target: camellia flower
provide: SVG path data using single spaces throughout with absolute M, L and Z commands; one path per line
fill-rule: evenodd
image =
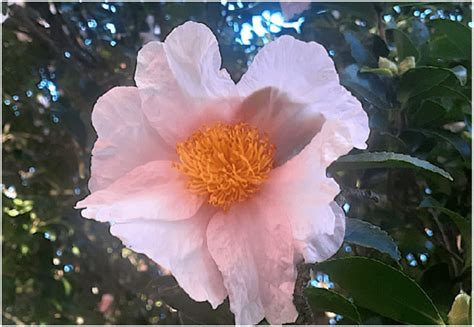
M 228 296 L 237 324 L 255 324 L 266 318 L 272 325 L 295 321 L 297 314 L 293 301 L 297 262 L 304 260 L 311 263 L 327 259 L 341 247 L 345 226 L 344 212 L 333 202 L 340 189 L 333 179 L 326 176 L 326 168 L 332 162 L 355 147 L 362 149 L 369 134 L 368 119 L 359 102 L 341 85 L 333 63 L 322 46 L 313 42 L 306 43 L 285 35 L 263 47 L 239 82 L 235 84 L 225 69 L 220 69 L 221 60 L 216 39 L 206 25 L 188 22 L 173 30 L 164 42 L 150 42 L 139 51 L 135 79 L 137 87 L 115 87 L 98 100 L 91 115 L 98 137 L 93 150 L 89 196 L 77 204 L 84 217 L 111 223 L 110 233 L 120 238 L 127 247 L 141 253 L 170 270 L 181 287 L 196 301 L 209 301 L 215 309 Z

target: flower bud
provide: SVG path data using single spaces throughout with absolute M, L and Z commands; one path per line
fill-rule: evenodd
M 384 57 L 379 57 L 378 63 L 379 67 L 379 68 L 386 69 L 387 69 L 393 73 L 391 74 L 397 75 L 398 73 L 398 68 L 396 64 L 392 61 Z
M 454 325 L 459 325 L 470 324 L 469 319 L 469 312 L 471 311 L 470 306 L 471 297 L 467 294 L 462 291 L 456 296 L 450 311 L 448 314 L 448 320 L 449 324 Z
M 416 66 L 415 59 L 413 56 L 408 56 L 399 64 L 399 68 L 400 74 L 403 74 L 410 69 L 414 68 Z

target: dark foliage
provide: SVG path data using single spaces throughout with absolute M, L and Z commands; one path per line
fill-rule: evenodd
M 177 286 L 175 280 L 147 258 L 124 248 L 120 241 L 109 234 L 107 225 L 83 219 L 73 207 L 87 192 L 91 148 L 97 136 L 91 124 L 91 110 L 98 97 L 115 85 L 132 85 L 137 52 L 146 41 L 163 39 L 176 26 L 188 20 L 205 22 L 218 37 L 224 65 L 237 82 L 262 44 L 283 34 L 323 44 L 333 58 L 342 83 L 361 101 L 370 119 L 371 134 L 368 149 L 362 152 L 355 150 L 332 165 L 327 171 L 340 183 L 342 191 L 337 200 L 347 213 L 349 234 L 336 258 L 320 265 L 300 265 L 295 300 L 300 314 L 299 323 L 328 323 L 327 310 L 338 313 L 330 322 L 375 324 L 394 323 L 446 323 L 455 297 L 461 290 L 471 294 L 471 130 L 471 50 L 471 3 L 427 4 L 403 3 L 313 3 L 310 8 L 292 19 L 296 27 L 283 27 L 265 17 L 281 11 L 279 3 L 31 3 L 23 5 L 3 3 L 2 11 L 9 16 L 3 24 L 3 97 L 2 101 L 3 189 L 3 323 L 62 324 L 233 323 L 227 301 L 214 312 L 207 303 L 195 303 Z M 251 22 L 253 17 L 260 17 L 261 28 Z M 108 308 L 103 307 L 111 296 L 114 300 Z M 241 32 L 245 24 L 251 27 L 245 35 Z M 330 286 L 329 292 L 312 286 Z M 462 309 L 455 317 L 462 319 Z

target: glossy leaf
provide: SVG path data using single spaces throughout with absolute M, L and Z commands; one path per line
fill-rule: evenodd
M 398 61 L 400 62 L 407 57 L 411 56 L 415 57 L 417 62 L 420 58 L 420 53 L 414 45 L 408 35 L 398 29 L 391 29 L 386 31 L 391 33 L 397 48 Z
M 361 318 L 356 306 L 345 297 L 340 294 L 328 289 L 320 288 L 307 288 L 305 291 L 310 305 L 313 311 L 327 311 L 336 313 L 341 315 L 357 323 L 361 324 Z
M 421 93 L 416 95 L 410 99 L 410 103 L 420 103 L 427 99 L 431 99 L 444 100 L 449 99 L 459 101 L 463 103 L 470 109 L 471 102 L 470 98 L 455 88 L 444 85 L 436 85 Z M 464 106 L 458 111 L 466 113 L 470 113 Z M 456 110 L 459 108 L 450 108 Z M 450 78 L 446 79 L 449 80 Z M 456 85 L 453 86 L 456 87 Z
M 353 218 L 349 218 L 346 222 L 346 228 L 344 240 L 345 242 L 375 249 L 389 255 L 396 261 L 400 261 L 400 253 L 396 244 L 390 235 L 379 227 L 368 222 Z
M 435 67 L 418 67 L 410 70 L 402 76 L 400 83 L 400 89 L 398 97 L 401 102 L 405 102 L 411 97 L 413 97 L 438 85 L 450 77 L 456 78 L 453 72 L 447 69 Z
M 400 271 L 379 261 L 361 257 L 349 257 L 326 261 L 316 265 L 316 269 L 329 274 L 332 280 L 349 293 L 355 305 L 366 308 L 384 316 L 402 323 L 415 324 L 443 324 L 442 318 L 431 300 L 417 283 Z
M 424 135 L 442 140 L 452 145 L 459 153 L 465 160 L 470 161 L 471 159 L 471 149 L 470 145 L 467 141 L 463 139 L 457 134 L 445 131 L 438 131 L 423 129 L 412 129 L 408 130 L 411 131 L 424 134 Z
M 422 169 L 426 171 L 440 175 L 446 179 L 453 180 L 450 174 L 444 170 L 432 164 L 427 161 L 404 154 L 389 152 L 375 152 L 371 153 L 364 153 L 352 155 L 347 155 L 340 158 L 331 166 L 333 169 L 340 170 L 362 169 L 373 168 L 411 168 Z
M 340 75 L 342 85 L 343 85 L 353 92 L 358 98 L 365 100 L 380 108 L 387 108 L 391 106 L 387 101 L 387 94 L 378 76 L 367 74 L 360 74 L 358 66 L 355 63 L 346 67 Z
M 432 51 L 439 57 L 453 59 L 465 59 L 467 60 L 471 58 L 471 33 L 470 29 L 461 23 L 448 20 L 443 20 L 440 19 L 430 22 L 430 26 L 435 29 L 435 37 L 440 35 L 432 41 Z
M 422 104 L 414 114 L 412 119 L 413 123 L 419 126 L 427 126 L 432 125 L 436 122 L 438 122 L 446 115 L 447 111 L 444 107 L 439 104 L 435 102 L 430 100 L 425 100 Z

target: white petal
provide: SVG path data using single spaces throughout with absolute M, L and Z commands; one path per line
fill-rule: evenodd
M 319 258 L 331 256 L 336 252 L 342 241 L 340 233 L 344 234 L 344 223 L 335 215 L 332 203 L 339 190 L 337 183 L 331 178 L 326 177 L 326 169 L 328 165 L 341 155 L 349 151 L 352 147 L 348 130 L 341 129 L 339 124 L 333 121 L 329 121 L 324 124 L 321 131 L 303 151 L 280 167 L 275 169 L 267 182 L 263 187 L 262 192 L 275 199 L 285 210 L 290 220 L 294 238 L 297 242 L 297 248 L 307 261 L 312 262 Z
M 151 160 L 172 158 L 172 153 L 157 133 L 149 124 L 141 109 L 141 102 L 138 89 L 133 87 L 116 87 L 100 97 L 94 107 L 92 114 L 92 122 L 98 134 L 98 138 L 92 151 L 91 170 L 91 178 L 89 182 L 89 188 L 92 192 L 106 187 L 132 169 Z
M 236 90 L 235 84 L 230 78 L 226 71 L 221 71 L 221 57 L 219 51 L 217 40 L 212 32 L 206 25 L 193 22 L 187 22 L 173 30 L 168 36 L 165 41 L 165 49 L 169 64 L 172 71 L 182 90 L 192 98 L 213 97 L 236 95 Z
M 267 87 L 274 87 L 288 94 L 292 100 L 304 103 L 310 103 L 324 100 L 331 96 L 332 91 L 340 87 L 338 76 L 335 69 L 334 64 L 328 55 L 324 47 L 314 42 L 305 42 L 297 40 L 291 36 L 282 36 L 266 45 L 258 52 L 248 70 L 242 77 L 238 84 L 238 88 L 241 95 L 246 96 L 257 90 Z
M 139 91 L 144 99 L 143 105 L 144 110 L 152 125 L 170 146 L 175 147 L 177 143 L 185 140 L 193 134 L 197 130 L 205 125 L 209 126 L 216 123 L 226 123 L 231 121 L 235 112 L 240 104 L 240 100 L 233 98 L 224 98 L 202 101 L 197 101 L 185 100 L 177 98 L 169 98 L 165 95 L 147 89 Z M 149 96 L 145 94 L 149 92 Z
M 293 243 L 289 222 L 279 206 L 274 204 L 271 200 L 258 196 L 243 203 L 232 206 L 228 212 L 219 212 L 211 218 L 208 228 L 207 234 L 209 250 L 224 278 L 224 283 L 229 295 L 230 307 L 235 316 L 236 324 L 258 324 L 264 317 L 272 324 L 281 324 L 295 321 L 297 313 L 292 301 L 296 275 L 293 256 L 294 252 Z
M 203 206 L 194 217 L 185 220 L 169 222 L 150 220 L 139 220 L 127 223 L 118 223 L 111 226 L 111 233 L 121 239 L 125 245 L 136 252 L 143 253 L 154 261 L 170 270 L 181 287 L 196 301 L 209 301 L 215 309 L 227 296 L 223 283 L 222 277 L 207 249 L 206 240 L 206 230 L 209 219 L 214 210 L 208 206 Z
M 359 149 L 364 149 L 367 147 L 366 142 L 369 136 L 370 131 L 368 117 L 359 100 L 352 95 L 349 91 L 342 87 L 332 95 L 334 100 L 329 106 L 321 106 L 319 112 L 328 120 L 333 120 L 342 125 L 342 128 L 347 129 L 350 135 L 350 139 L 353 146 Z M 318 104 L 314 104 L 312 107 L 317 111 Z
M 173 167 L 170 161 L 153 161 L 136 168 L 106 188 L 93 193 L 83 200 L 77 203 L 76 208 L 87 208 L 81 212 L 84 217 L 104 221 L 123 222 L 142 218 L 162 220 L 175 220 L 186 219 L 194 215 L 204 202 L 205 198 L 194 194 L 187 190 L 185 177 Z
M 335 120 L 342 124 L 344 129 L 348 130 L 354 146 L 362 149 L 366 147 L 365 142 L 369 134 L 368 118 L 359 101 L 350 94 L 344 87 L 339 84 L 339 79 L 333 63 L 324 47 L 314 42 L 305 42 L 297 40 L 290 36 L 283 36 L 263 47 L 259 52 L 258 52 L 248 70 L 242 77 L 237 86 L 239 90 L 240 95 L 245 97 L 260 89 L 268 87 L 276 88 L 293 102 L 306 105 L 309 109 L 305 117 L 322 114 L 326 120 Z
M 151 42 L 145 45 L 139 52 L 135 79 L 141 94 L 144 110 L 151 123 L 167 142 L 173 146 L 191 134 L 201 118 L 207 114 L 210 106 L 216 117 L 216 121 L 229 114 L 230 107 L 222 98 L 232 98 L 237 96 L 236 86 L 226 71 L 220 70 L 221 60 L 216 38 L 205 25 L 192 22 L 188 22 L 176 28 L 169 34 L 164 43 L 160 42 Z
M 343 211 L 335 202 L 331 202 L 328 206 L 322 207 L 318 213 L 326 215 L 324 219 L 328 221 L 333 220 L 334 222 L 334 227 L 332 231 L 327 232 L 323 232 L 314 224 L 316 220 L 312 220 L 313 224 L 309 225 L 305 228 L 313 230 L 313 234 L 305 240 L 295 240 L 298 252 L 303 255 L 305 262 L 310 263 L 321 262 L 330 258 L 337 252 L 343 243 L 345 231 L 345 216 Z

